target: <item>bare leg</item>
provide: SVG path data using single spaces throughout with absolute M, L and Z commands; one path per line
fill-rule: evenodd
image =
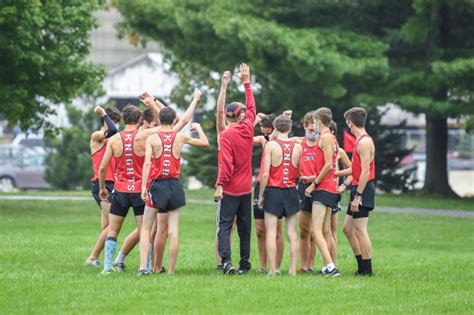
M 298 257 L 298 240 L 297 236 L 296 227 L 298 219 L 296 214 L 293 215 L 285 219 L 286 223 L 287 236 L 290 244 L 290 256 L 291 260 L 289 274 L 293 276 L 297 275 L 296 274 L 297 263 Z
M 161 272 L 163 265 L 163 259 L 166 242 L 168 235 L 168 213 L 158 213 L 157 233 L 156 234 L 154 253 L 154 265 L 153 272 Z
M 269 268 L 269 275 L 275 275 L 276 259 L 276 239 L 277 229 L 278 217 L 270 213 L 266 212 L 264 221 L 265 221 L 266 238 L 266 242 L 267 258 Z
M 355 235 L 354 230 L 354 224 L 353 226 L 354 221 L 353 217 L 349 215 L 346 215 L 343 228 L 343 231 L 347 238 L 349 242 L 353 252 L 355 256 L 361 255 L 361 251 L 359 241 Z
M 266 243 L 265 222 L 263 219 L 255 219 L 256 232 L 258 245 L 259 261 L 259 267 L 262 269 L 266 269 L 267 267 L 266 248 L 265 243 Z
M 150 238 L 151 230 L 155 220 L 157 210 L 154 208 L 146 206 L 144 211 L 143 220 L 140 237 L 140 265 L 139 270 L 147 270 L 147 265 L 150 246 Z
M 364 260 L 373 258 L 372 257 L 372 247 L 370 239 L 367 230 L 368 218 L 366 217 L 367 218 L 362 218 L 354 219 L 354 231 L 357 238 L 359 242 L 362 258 Z
M 127 235 L 121 248 L 120 247 L 120 252 L 125 256 L 127 256 L 133 249 L 138 243 L 140 238 L 140 235 L 137 228 Z
M 298 215 L 300 240 L 300 267 L 301 271 L 305 271 L 309 268 L 310 250 L 310 245 L 311 217 L 311 213 L 304 211 L 299 211 Z
M 308 267 L 308 268 L 312 270 L 314 270 L 314 265 L 315 257 L 317 249 L 317 245 L 313 230 L 312 225 L 311 223 L 309 242 L 310 244 L 309 252 Z
M 155 214 L 153 225 L 151 229 L 150 236 L 150 241 L 152 250 L 153 250 L 154 249 L 154 245 L 157 231 L 157 214 Z M 152 251 L 151 264 L 152 267 L 153 265 L 153 251 Z
M 333 245 L 331 249 L 331 256 L 334 263 L 336 265 L 338 248 L 337 235 L 338 215 L 338 213 L 336 213 L 331 215 L 331 229 L 332 243 Z
M 99 257 L 104 247 L 106 236 L 107 238 L 107 234 L 109 223 L 109 212 L 111 204 L 109 202 L 101 201 L 101 226 L 102 230 L 100 235 L 99 236 L 93 249 L 93 250 L 88 259 L 91 260 L 98 260 Z
M 313 203 L 312 217 L 312 221 L 316 243 L 323 257 L 323 263 L 325 267 L 327 265 L 333 262 L 332 261 L 330 254 L 329 248 L 323 233 L 324 223 L 327 211 L 328 211 L 326 206 Z
M 169 211 L 168 216 L 168 222 L 169 244 L 169 267 L 168 274 L 174 274 L 178 254 L 179 244 L 179 209 Z
M 331 257 L 331 261 L 334 263 L 332 256 L 333 249 L 335 245 L 333 244 L 333 240 L 331 232 L 331 223 L 332 209 L 327 207 L 326 206 L 326 211 L 324 220 L 323 225 L 323 232 L 324 238 L 327 244 L 329 252 Z
M 284 239 L 282 233 L 282 225 L 281 220 L 279 220 L 277 226 L 277 235 L 276 244 L 277 248 L 276 253 L 276 268 L 279 272 L 283 258 L 284 250 Z

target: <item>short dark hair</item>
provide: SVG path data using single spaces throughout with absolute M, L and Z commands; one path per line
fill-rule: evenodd
M 364 108 L 360 107 L 353 107 L 345 112 L 344 114 L 344 118 L 349 121 L 353 123 L 356 126 L 360 128 L 364 128 L 366 123 L 367 113 Z
M 227 106 L 225 108 L 225 112 L 226 118 L 230 121 L 235 122 L 239 121 L 241 113 L 244 109 L 245 112 L 245 106 L 242 104 L 238 102 L 234 102 L 227 104 Z
M 259 124 L 261 128 L 272 128 L 273 130 L 273 123 L 275 119 L 275 115 L 273 114 L 269 114 L 271 115 L 266 115 Z
M 121 113 L 117 108 L 110 106 L 109 106 L 105 108 L 105 112 L 114 123 L 119 123 L 121 120 Z M 103 117 L 101 122 L 103 125 L 104 121 L 104 120 Z
M 157 111 L 153 109 L 149 108 L 148 108 L 143 111 L 143 119 L 149 123 L 151 123 L 156 120 L 158 119 L 159 115 Z
M 273 123 L 273 127 L 279 132 L 284 133 L 290 131 L 292 126 L 292 121 L 287 115 L 283 114 L 275 118 L 274 122 Z
M 162 125 L 172 125 L 176 118 L 176 111 L 173 109 L 169 107 L 167 107 L 162 109 L 161 108 L 159 115 L 159 119 Z
M 143 115 L 141 111 L 135 106 L 131 104 L 127 104 L 123 109 L 122 114 L 122 118 L 125 124 L 138 124 L 142 118 Z
M 304 117 L 303 124 L 304 122 L 304 126 L 308 126 L 314 123 L 314 111 L 309 111 L 311 112 L 306 113 Z
M 337 125 L 335 121 L 331 121 L 329 125 L 329 128 L 332 133 L 335 134 L 337 133 Z
M 330 109 L 325 107 L 322 107 L 314 111 L 314 118 L 315 120 L 320 119 L 324 126 L 329 126 L 329 125 L 332 120 L 332 113 Z

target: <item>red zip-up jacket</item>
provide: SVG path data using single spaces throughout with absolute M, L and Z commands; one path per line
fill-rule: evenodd
M 245 119 L 239 124 L 228 127 L 222 134 L 220 141 L 220 149 L 218 153 L 218 176 L 216 185 L 222 185 L 224 194 L 236 197 L 250 194 L 252 190 L 252 157 L 254 130 L 254 124 L 256 116 L 256 111 L 255 102 L 250 83 L 245 83 L 246 107 L 246 112 Z

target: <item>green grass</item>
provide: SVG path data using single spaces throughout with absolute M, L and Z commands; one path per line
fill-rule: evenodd
M 377 207 L 392 207 L 409 208 L 432 209 L 459 210 L 468 211 L 474 211 L 474 198 L 454 199 L 450 199 L 435 197 L 421 196 L 411 193 L 398 195 L 392 194 L 378 194 L 376 200 Z M 86 190 L 72 191 L 53 190 L 49 191 L 21 191 L 10 193 L 0 193 L 0 196 L 17 195 L 59 196 L 79 196 L 90 197 L 90 191 Z M 187 190 L 187 196 L 192 199 L 212 201 L 214 191 L 211 189 L 203 189 L 199 190 Z M 347 204 L 348 195 L 347 193 L 343 195 L 343 204 Z
M 93 202 L 23 201 L 0 201 L 0 259 L 2 286 L 0 293 L 0 314 L 24 313 L 197 313 L 201 314 L 284 313 L 474 313 L 473 283 L 474 235 L 472 231 L 474 220 L 439 217 L 386 214 L 374 212 L 369 221 L 374 250 L 373 262 L 375 277 L 361 279 L 352 276 L 355 266 L 355 261 L 346 240 L 342 234 L 342 221 L 339 225 L 339 241 L 340 247 L 338 265 L 343 274 L 340 278 L 330 279 L 301 274 L 294 278 L 285 275 L 270 279 L 254 272 L 246 277 L 224 277 L 214 270 L 215 206 L 190 204 L 182 210 L 180 229 L 180 250 L 176 276 L 154 275 L 147 278 L 137 278 L 133 273 L 138 267 L 138 251 L 134 250 L 127 259 L 129 271 L 123 274 L 112 274 L 106 277 L 97 277 L 99 271 L 81 266 L 98 234 L 99 220 L 97 207 Z M 130 213 L 119 239 L 119 244 L 133 227 L 132 217 Z M 257 267 L 256 234 L 252 234 L 252 265 Z M 207 199 L 208 192 L 190 193 L 189 197 Z M 283 270 L 288 270 L 288 248 L 286 246 Z M 238 253 L 238 242 L 236 237 L 234 253 Z M 317 259 L 320 266 L 320 256 L 318 252 Z M 234 263 L 239 260 L 234 254 Z

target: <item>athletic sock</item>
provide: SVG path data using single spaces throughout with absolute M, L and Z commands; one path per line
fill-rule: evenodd
M 151 266 L 152 250 L 152 244 L 150 241 L 150 245 L 147 259 L 147 272 L 151 273 Z
M 330 272 L 335 269 L 335 265 L 332 263 L 330 263 L 326 265 L 325 268 L 328 272 Z
M 104 271 L 107 272 L 111 270 L 112 266 L 113 257 L 115 253 L 117 244 L 117 242 L 116 238 L 112 237 L 107 237 L 105 244 L 105 251 L 104 249 L 105 255 L 104 253 L 105 258 L 104 267 Z
M 372 270 L 371 259 L 365 259 L 364 261 L 363 259 L 364 265 L 364 272 L 368 275 L 372 275 Z
M 360 273 L 362 273 L 363 269 L 362 264 L 362 257 L 363 256 L 359 255 L 354 256 L 356 257 L 358 268 L 357 272 Z
M 115 264 L 124 263 L 124 261 L 127 255 L 122 253 L 120 250 L 119 253 L 117 257 L 116 256 Z

